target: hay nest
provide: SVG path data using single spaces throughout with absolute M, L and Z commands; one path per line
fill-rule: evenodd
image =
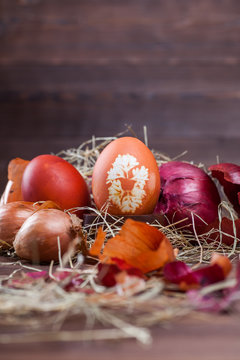
M 163 324 L 167 321 L 193 313 L 194 309 L 184 293 L 178 291 L 174 286 L 166 285 L 163 281 L 159 272 L 153 273 L 143 287 L 135 291 L 125 292 L 118 292 L 114 289 L 101 286 L 96 283 L 95 278 L 97 266 L 89 256 L 83 265 L 83 257 L 80 252 L 66 263 L 61 260 L 58 267 L 52 263 L 47 270 L 47 278 L 41 276 L 29 280 L 26 272 L 35 272 L 40 274 L 42 267 L 33 267 L 15 258 L 13 253 L 8 251 L 9 261 L 0 263 L 1 267 L 12 267 L 11 274 L 0 277 L 0 323 L 7 329 L 12 326 L 16 329 L 21 325 L 21 335 L 7 332 L 0 334 L 0 343 L 40 341 L 77 341 L 130 338 L 134 338 L 145 344 L 151 343 L 150 327 L 157 324 Z M 237 246 L 240 239 L 234 238 L 233 246 L 227 246 L 220 241 L 216 242 L 207 242 L 211 232 L 199 236 L 189 233 L 183 228 L 176 229 L 174 223 L 164 226 L 155 219 L 151 225 L 163 231 L 170 240 L 174 248 L 180 249 L 176 259 L 191 265 L 197 265 L 203 263 L 208 263 L 213 252 L 217 251 L 234 259 L 239 256 L 240 250 Z M 112 137 L 93 137 L 76 148 L 65 150 L 57 154 L 75 166 L 82 174 L 89 186 L 91 186 L 91 178 L 95 162 L 103 148 L 114 139 L 125 134 L 125 132 Z M 116 235 L 124 222 L 124 217 L 115 217 L 104 211 L 100 211 L 95 208 L 85 208 L 96 214 L 95 220 L 90 224 L 84 224 L 83 229 L 89 248 L 94 240 L 97 228 L 101 225 L 107 233 L 107 238 Z M 74 332 L 65 328 L 64 323 L 73 318 L 85 318 L 83 329 Z M 82 281 L 77 291 L 66 291 L 65 285 L 68 280 L 77 275 L 81 276 Z M 226 211 L 235 219 L 235 213 L 230 204 L 225 199 L 219 209 L 219 217 Z M 153 150 L 154 155 L 159 165 L 172 159 L 165 155 Z M 57 272 L 69 273 L 62 280 L 56 279 Z M 130 127 L 127 131 L 134 135 Z M 144 133 L 147 144 L 146 127 Z M 107 220 L 111 216 L 111 223 Z

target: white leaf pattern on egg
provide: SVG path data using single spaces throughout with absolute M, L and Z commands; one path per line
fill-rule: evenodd
M 144 198 L 146 194 L 144 187 L 146 183 L 149 178 L 149 173 L 148 169 L 144 166 L 138 167 L 139 163 L 135 157 L 129 154 L 123 155 L 118 155 L 113 164 L 111 168 L 108 172 L 106 183 L 110 185 L 108 189 L 109 195 L 109 200 L 116 206 L 124 213 L 134 213 L 138 207 L 140 207 Z M 122 186 L 121 179 L 127 179 L 135 182 L 131 190 L 124 190 Z

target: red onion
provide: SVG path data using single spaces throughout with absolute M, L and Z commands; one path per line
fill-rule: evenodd
M 199 233 L 203 232 L 206 225 L 216 220 L 218 216 L 218 206 L 220 202 L 220 199 L 217 188 L 211 178 L 201 169 L 188 163 L 174 161 L 163 164 L 159 169 L 162 187 L 158 203 L 155 209 L 155 213 L 165 214 L 171 223 L 175 223 L 186 218 L 188 220 L 180 222 L 177 227 L 188 226 L 186 229 L 193 231 L 192 221 L 194 218 L 194 224 L 195 230 Z

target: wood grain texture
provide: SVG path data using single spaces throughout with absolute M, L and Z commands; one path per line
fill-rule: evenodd
M 149 132 L 149 136 L 170 137 L 207 137 L 214 138 L 223 137 L 228 138 L 240 136 L 239 117 L 240 99 L 218 99 L 199 95 L 161 96 L 155 95 L 149 98 L 145 95 L 104 93 L 91 95 L 80 94 L 73 100 L 62 100 L 58 94 L 47 94 L 35 93 L 30 100 L 9 100 L 1 102 L 1 125 L 0 138 L 13 137 L 29 138 L 34 137 L 43 139 L 48 138 L 79 135 L 88 136 L 94 134 L 99 136 L 112 135 L 124 129 L 124 124 L 132 125 L 137 135 L 142 129 L 143 125 L 147 125 Z
M 240 4 L 238 0 L 181 0 L 124 0 L 120 2 L 113 0 L 50 0 L 0 0 L 0 148 L 0 161 L 4 168 L 6 161 L 14 154 L 28 158 L 42 152 L 55 152 L 60 142 L 64 148 L 91 136 L 111 136 L 124 129 L 124 124 L 130 124 L 141 138 L 143 125 L 147 125 L 149 141 L 158 149 L 163 142 L 163 150 L 172 154 L 179 153 L 179 144 L 183 143 L 195 161 L 214 162 L 220 151 L 220 156 L 239 162 L 237 154 L 240 131 L 239 113 L 240 103 L 240 48 L 239 44 Z M 203 150 L 207 140 L 208 147 Z
M 0 44 L 1 48 L 0 65 L 0 138 L 53 138 L 70 137 L 79 134 L 83 136 L 106 133 L 111 134 L 122 130 L 125 123 L 132 124 L 137 133 L 145 123 L 149 129 L 149 137 L 156 133 L 165 137 L 204 137 L 217 138 L 223 136 L 228 138 L 240 136 L 239 116 L 240 86 L 240 49 L 239 44 L 240 2 L 232 0 L 177 1 L 147 0 L 113 1 L 105 0 L 100 3 L 95 0 L 84 1 L 68 0 L 0 0 Z
M 102 1 L 100 6 L 98 1 L 93 0 L 87 1 L 66 0 L 54 1 L 40 0 L 30 1 L 24 0 L 16 1 L 1 0 L 2 13 L 1 20 L 3 37 L 1 63 L 33 61 L 34 62 L 75 63 L 81 61 L 89 62 L 117 60 L 122 59 L 139 62 L 147 59 L 172 58 L 194 59 L 199 58 L 203 60 L 207 58 L 216 59 L 220 58 L 226 61 L 233 61 L 239 58 L 238 38 L 240 6 L 236 0 L 212 0 L 194 1 L 186 0 L 182 1 L 172 0 L 167 2 L 163 0 L 115 1 Z
M 204 359 L 219 360 L 238 360 L 240 347 L 239 342 L 239 319 L 232 317 L 221 317 L 209 316 L 209 318 L 202 321 L 198 318 L 178 321 L 173 321 L 173 323 L 153 329 L 153 344 L 149 347 L 144 347 L 136 343 L 132 340 L 128 340 L 116 342 L 103 341 L 98 343 L 85 343 L 81 342 L 77 343 L 37 343 L 21 344 L 1 345 L 0 348 L 5 360 L 32 360 L 33 356 L 35 360 L 51 359 L 54 360 L 75 360 L 80 359 L 89 360 L 93 360 L 97 359 L 102 360 L 121 359 L 132 360 L 145 360 L 149 358 L 155 360 L 162 358 L 166 360 L 200 360 Z

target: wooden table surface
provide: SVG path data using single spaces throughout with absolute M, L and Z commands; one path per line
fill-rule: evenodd
M 240 343 L 239 339 L 240 325 L 239 317 L 220 316 L 222 317 L 211 316 L 207 319 L 201 321 L 196 318 L 189 318 L 172 322 L 163 326 L 156 327 L 152 330 L 153 342 L 151 346 L 147 347 L 137 343 L 133 340 L 109 341 L 104 341 L 91 343 L 87 342 L 61 343 L 57 342 L 53 343 L 40 343 L 0 345 L 1 359 L 6 360 L 18 359 L 31 360 L 33 359 L 38 360 L 48 359 L 57 360 L 73 360 L 77 359 L 92 360 L 98 359 L 101 360 L 121 359 L 132 360 L 154 359 L 177 360 L 198 360 L 202 359 L 211 360 L 239 360 Z

